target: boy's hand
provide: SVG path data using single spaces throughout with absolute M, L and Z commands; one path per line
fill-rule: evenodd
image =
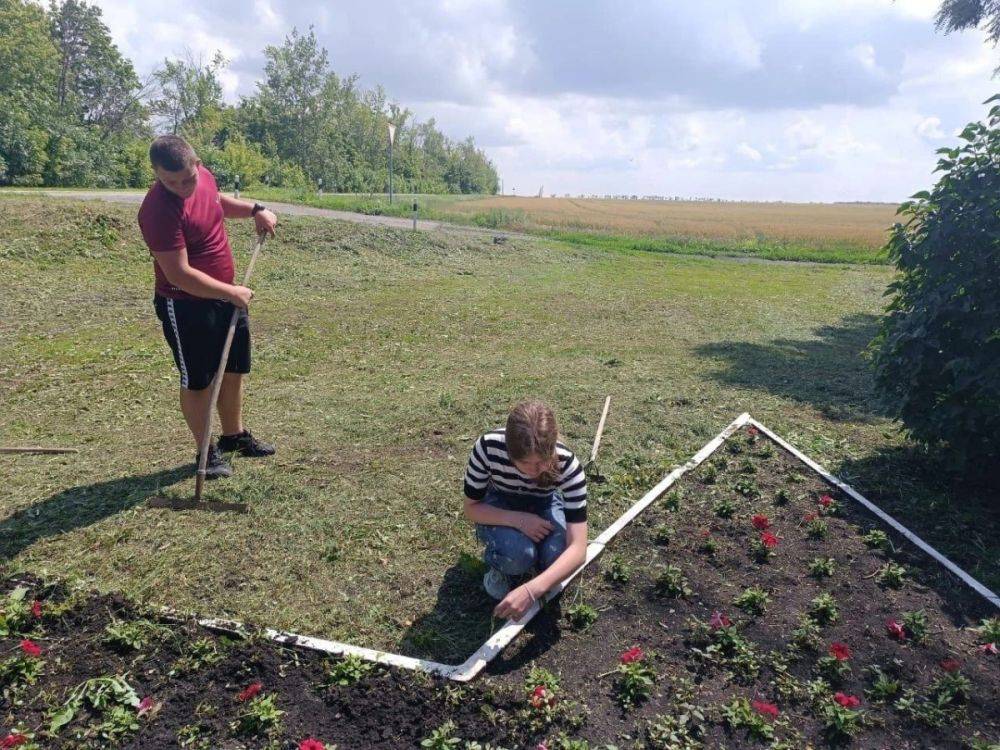
M 516 620 L 520 619 L 530 608 L 534 602 L 526 584 L 518 587 L 509 592 L 505 598 L 500 602 L 496 606 L 493 613 L 497 618 L 508 618 Z
M 520 513 L 516 528 L 524 534 L 535 543 L 541 542 L 552 531 L 554 527 L 552 523 L 532 513 Z

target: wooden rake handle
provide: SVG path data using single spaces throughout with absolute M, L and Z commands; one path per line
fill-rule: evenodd
M 205 421 L 196 478 L 195 500 L 200 502 L 206 472 L 208 447 L 211 441 L 211 432 L 214 408 L 217 401 L 225 371 L 239 315 L 239 308 L 234 307 L 218 367 L 211 386 L 212 390 Z M 242 286 L 247 286 L 254 268 L 259 253 L 263 246 L 266 239 L 266 234 L 261 234 L 257 237 L 254 249 L 244 275 Z

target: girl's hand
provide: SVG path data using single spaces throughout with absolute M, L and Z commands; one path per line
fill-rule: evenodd
M 533 542 L 537 543 L 542 541 L 552 531 L 554 527 L 552 523 L 532 513 L 521 513 L 518 518 L 518 522 L 516 528 L 528 537 Z
M 495 617 L 502 618 L 508 618 L 516 620 L 520 619 L 530 608 L 535 600 L 528 588 L 527 583 L 514 589 L 500 602 L 496 606 L 493 613 Z

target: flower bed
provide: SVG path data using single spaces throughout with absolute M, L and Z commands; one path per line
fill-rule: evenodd
M 604 748 L 815 748 L 848 744 L 862 748 L 997 748 L 1000 710 L 1000 620 L 988 604 L 829 488 L 801 464 L 751 428 L 729 438 L 720 450 L 639 516 L 561 598 L 551 603 L 478 682 L 464 687 L 351 659 L 330 659 L 259 640 L 227 640 L 189 625 L 167 624 L 117 598 L 67 594 L 59 587 L 9 581 L 0 595 L 0 747 L 283 748 L 530 748 L 577 750 Z M 620 492 L 640 480 L 631 470 L 610 474 L 603 491 Z

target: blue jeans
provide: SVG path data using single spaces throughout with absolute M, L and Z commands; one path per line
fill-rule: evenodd
M 525 574 L 535 567 L 542 571 L 552 564 L 567 548 L 566 527 L 563 497 L 555 491 L 546 499 L 536 499 L 503 494 L 491 486 L 483 502 L 500 509 L 534 513 L 553 523 L 553 530 L 541 541 L 536 543 L 520 531 L 512 527 L 476 524 L 476 537 L 485 544 L 483 559 L 487 565 L 508 575 L 515 576 Z

